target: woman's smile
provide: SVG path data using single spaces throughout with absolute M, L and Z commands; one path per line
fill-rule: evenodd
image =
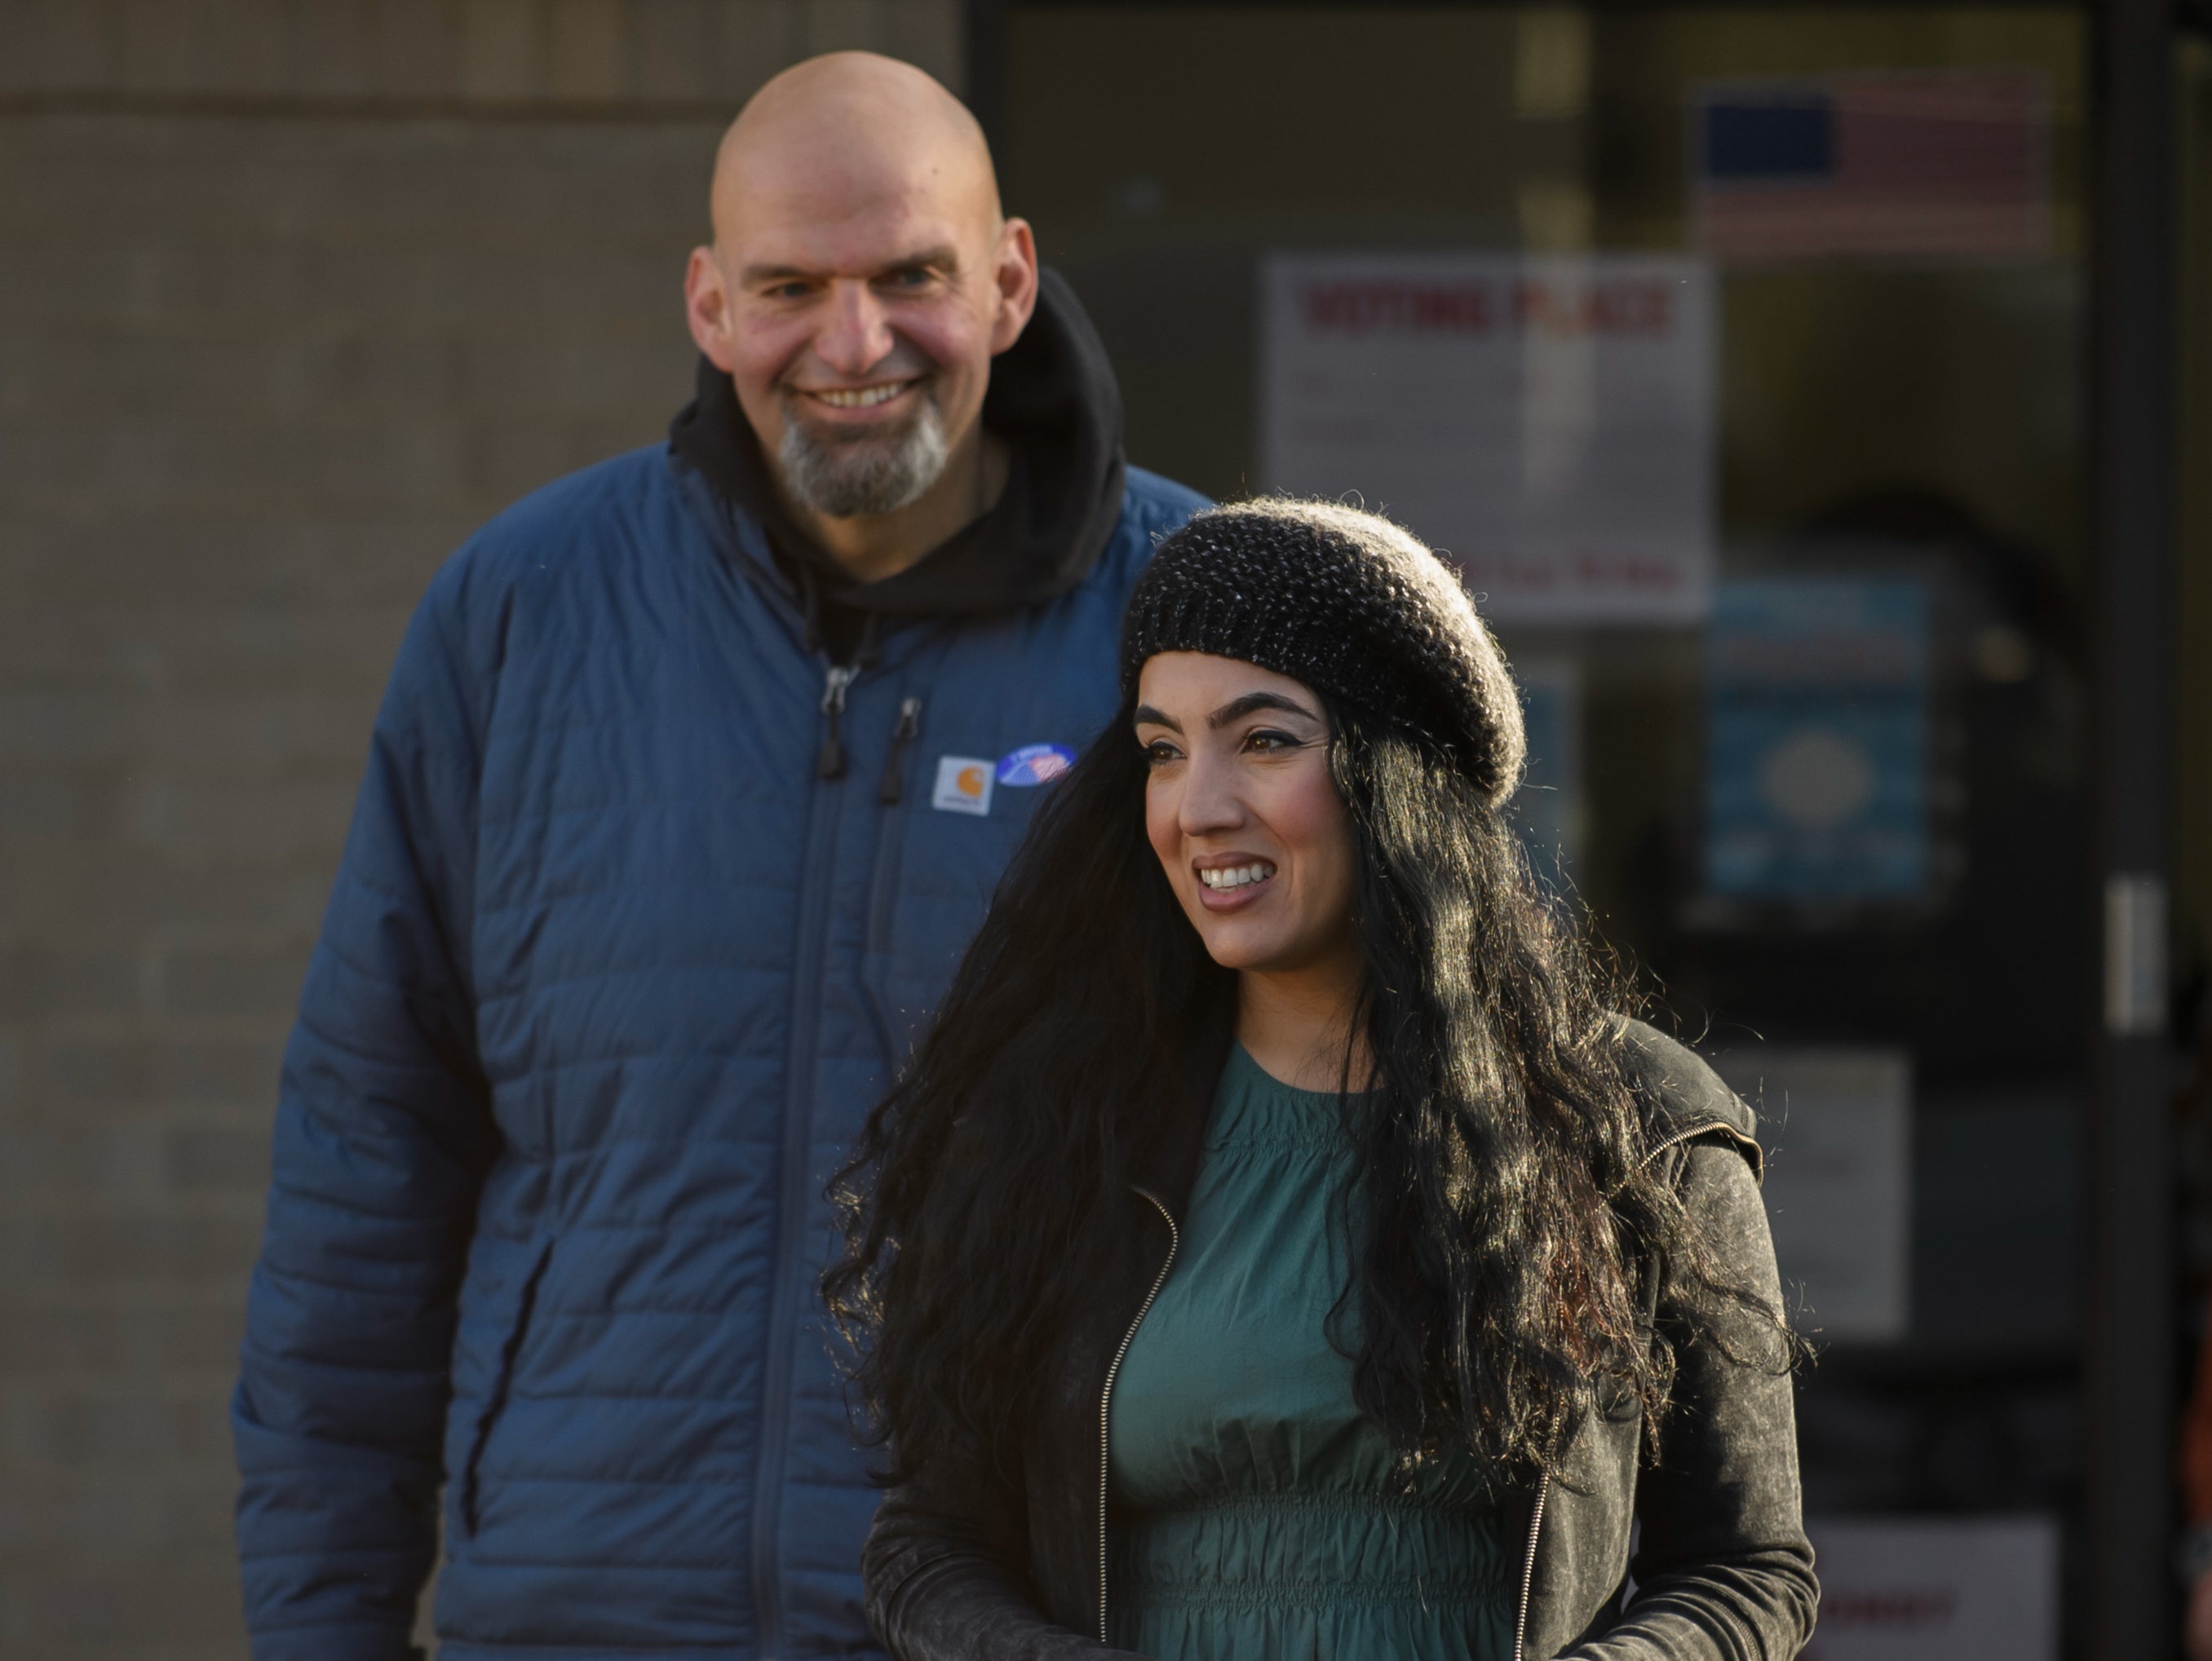
M 1252 855 L 1231 854 L 1194 860 L 1192 867 L 1201 886 L 1200 902 L 1210 912 L 1218 912 L 1243 908 L 1257 901 L 1267 890 L 1278 870 L 1273 862 Z

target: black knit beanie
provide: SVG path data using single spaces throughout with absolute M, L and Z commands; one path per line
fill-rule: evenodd
M 1448 748 L 1494 807 L 1518 787 L 1525 752 L 1522 714 L 1514 683 L 1493 640 L 1455 574 L 1412 535 L 1383 518 L 1338 504 L 1285 498 L 1263 498 L 1204 510 L 1161 543 L 1133 594 L 1121 635 L 1121 684 L 1125 699 L 1133 694 L 1144 662 L 1159 652 L 1188 651 L 1238 659 L 1293 678 L 1334 699 L 1417 730 Z

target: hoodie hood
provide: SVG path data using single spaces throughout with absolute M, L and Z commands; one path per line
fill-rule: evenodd
M 1010 465 L 1006 487 L 993 507 L 902 572 L 872 583 L 854 580 L 812 541 L 786 511 L 728 377 L 702 356 L 694 399 L 671 425 L 671 446 L 678 461 L 696 470 L 713 489 L 764 526 L 777 555 L 810 607 L 892 615 L 942 615 L 1012 610 L 1048 601 L 1081 584 L 1104 550 L 1120 516 L 1125 475 L 1121 397 L 1104 348 L 1068 284 L 1048 268 L 1042 272 L 1037 306 L 1021 337 L 994 361 L 981 416 L 985 427 L 1009 446 Z

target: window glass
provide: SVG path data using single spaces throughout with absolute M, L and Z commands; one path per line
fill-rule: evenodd
M 1701 1044 L 1767 1115 L 1777 1237 L 1826 1358 L 1800 1391 L 1808 1506 L 1869 1563 L 1917 1517 L 2038 1519 L 1989 1549 L 2021 1572 L 2045 1560 L 2079 1497 L 2077 1154 L 2093 1028 L 2084 581 L 2085 24 L 2060 8 L 1686 9 L 1015 4 L 1009 19 L 1005 193 L 1091 309 L 1123 380 L 1131 459 L 1223 496 L 1283 484 L 1352 490 L 1471 561 L 1528 693 L 1534 767 L 1519 809 L 1540 870 L 1589 912 L 1669 1026 Z M 2035 1596 L 2011 1601 L 2030 1628 L 2057 1618 Z

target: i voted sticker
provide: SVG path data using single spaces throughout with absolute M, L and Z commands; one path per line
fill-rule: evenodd
M 938 810 L 984 815 L 989 812 L 994 781 L 992 763 L 987 759 L 952 755 L 939 757 L 931 805 Z
M 997 782 L 1011 787 L 1026 788 L 1040 785 L 1064 774 L 1077 760 L 1073 751 L 1064 746 L 1050 743 L 1035 743 L 1016 749 L 999 760 L 995 775 Z

